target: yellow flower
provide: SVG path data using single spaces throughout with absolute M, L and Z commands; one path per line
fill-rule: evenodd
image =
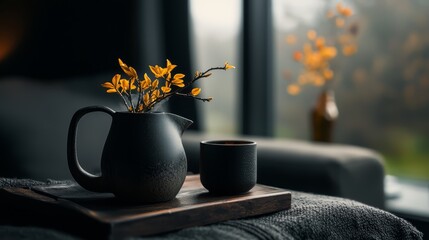
M 151 87 L 151 80 L 145 72 L 144 76 L 144 80 L 140 82 L 140 88 L 144 90 L 148 89 L 149 87 L 150 85 Z
M 166 79 L 165 77 L 167 83 L 168 82 L 171 80 L 171 73 L 170 71 L 167 75 Z
M 182 88 L 186 85 L 183 83 L 183 80 L 179 79 L 175 80 L 174 81 L 173 79 L 172 84 L 178 87 Z
M 161 89 L 163 93 L 167 93 L 171 92 L 171 88 L 166 86 L 162 86 L 164 87 L 161 87 Z
M 183 87 L 185 86 L 183 78 L 186 76 L 183 74 L 178 73 L 177 75 L 176 73 L 171 81 L 172 84 L 178 87 Z
M 320 53 L 323 58 L 326 59 L 330 59 L 334 58 L 337 54 L 337 49 L 334 47 L 325 47 L 321 49 L 320 48 Z
M 342 18 L 338 17 L 334 20 L 336 20 L 335 22 L 337 27 L 340 28 L 344 27 L 345 23 L 345 20 Z
M 161 90 L 164 92 L 162 93 L 167 93 L 171 92 L 172 89 L 170 88 L 171 84 L 170 82 L 166 81 L 165 84 L 165 86 L 161 87 Z
M 119 57 L 118 60 L 119 64 L 122 69 L 129 77 L 134 78 L 138 78 L 136 70 L 132 67 L 127 66 Z
M 231 65 L 227 62 L 226 61 L 224 66 L 225 70 L 231 69 L 235 69 L 235 66 Z
M 312 78 L 312 81 L 314 85 L 319 87 L 324 85 L 325 81 L 323 77 L 322 76 L 318 74 L 314 74 Z
M 185 84 L 184 79 L 185 75 L 181 73 L 173 74 L 172 72 L 178 66 L 173 64 L 166 58 L 166 65 L 164 68 L 158 65 L 149 65 L 150 70 L 154 76 L 153 82 L 146 72 L 142 80 L 139 79 L 136 71 L 133 67 L 126 65 L 119 57 L 118 59 L 119 65 L 127 77 L 123 79 L 120 74 L 115 74 L 110 82 L 106 82 L 100 85 L 106 88 L 108 93 L 118 93 L 126 106 L 130 112 L 145 112 L 151 110 L 157 103 L 174 95 L 188 96 L 203 101 L 209 101 L 213 98 L 201 98 L 195 97 L 201 93 L 201 88 L 194 88 L 189 92 L 185 94 L 185 91 L 188 91 L 188 86 L 199 79 L 208 77 L 212 74 L 211 71 L 216 70 L 228 70 L 226 69 L 236 68 L 226 62 L 224 66 L 213 67 L 206 70 L 204 76 L 201 72 L 197 71 L 194 78 Z
M 119 58 L 118 57 L 118 61 L 120 66 L 125 73 L 128 74 L 129 70 L 128 66 Z
M 322 73 L 324 78 L 328 80 L 333 78 L 334 74 L 334 72 L 332 70 L 328 69 L 324 69 Z
M 342 50 L 343 54 L 343 55 L 348 56 L 350 56 L 356 53 L 357 51 L 357 46 L 354 44 L 350 44 L 345 46 L 344 46 Z
M 299 51 L 295 51 L 293 54 L 293 59 L 296 61 L 301 61 L 303 56 L 303 54 Z
M 148 106 L 150 103 L 150 99 L 149 92 L 148 92 L 144 95 L 143 100 L 145 105 Z
M 129 81 L 125 79 L 121 79 L 120 82 L 120 84 L 122 88 L 122 92 L 127 92 L 130 88 L 130 83 Z M 134 82 L 132 79 L 131 84 L 131 90 L 132 90 L 136 89 L 136 85 L 135 87 Z
M 313 51 L 311 44 L 307 43 L 305 43 L 303 47 L 303 51 L 305 55 L 312 53 Z
M 158 88 L 159 82 L 158 78 L 157 80 L 156 78 L 152 83 L 151 87 L 152 85 L 152 89 L 154 89 Z
M 107 88 L 107 93 L 112 93 L 119 92 L 119 88 L 121 87 L 120 82 L 121 75 L 120 74 L 116 74 L 112 79 L 112 81 L 110 82 L 106 82 L 102 84 L 101 85 L 106 88 Z
M 166 60 L 167 64 L 166 70 L 168 74 L 171 73 L 172 70 L 178 66 L 176 65 L 171 64 L 171 63 L 168 59 Z
M 317 34 L 315 30 L 309 30 L 307 33 L 307 38 L 310 40 L 315 40 L 317 36 Z
M 307 33 L 307 37 L 308 41 L 305 42 L 301 51 L 295 51 L 293 54 L 293 59 L 302 64 L 304 68 L 304 70 L 299 76 L 296 82 L 289 85 L 287 90 L 291 95 L 295 95 L 299 94 L 303 85 L 311 84 L 317 86 L 323 86 L 330 80 L 334 78 L 334 71 L 330 67 L 331 61 L 336 58 L 339 50 L 342 50 L 343 56 L 349 56 L 355 54 L 357 50 L 357 46 L 354 40 L 354 38 L 358 30 L 357 25 L 351 24 L 346 30 L 347 18 L 353 14 L 353 12 L 350 7 L 345 7 L 340 1 L 332 10 L 327 11 L 326 17 L 331 19 L 338 29 L 335 30 L 346 32 L 333 39 L 317 35 L 319 34 L 314 30 L 309 30 Z M 328 46 L 331 42 L 338 45 L 334 45 Z M 289 39 L 293 42 L 293 38 Z M 289 43 L 288 39 L 285 40 Z
M 192 97 L 193 96 L 196 96 L 200 94 L 201 90 L 201 88 L 193 88 L 191 92 Z
M 287 90 L 290 95 L 296 95 L 300 93 L 301 89 L 299 85 L 295 84 L 292 84 L 288 86 Z
M 129 67 L 129 68 L 131 72 L 131 76 L 129 75 L 131 77 L 135 79 L 139 78 L 138 77 L 136 70 L 132 67 Z
M 297 37 L 293 34 L 289 34 L 286 38 L 286 40 L 285 38 L 287 44 L 292 45 L 294 45 L 297 41 Z
M 323 37 L 318 37 L 315 42 L 316 47 L 319 49 L 323 48 L 325 45 L 325 38 Z
M 167 68 L 163 68 L 157 65 L 153 66 L 149 66 L 149 67 L 151 71 L 155 76 L 156 78 L 160 78 L 167 74 Z
M 151 95 L 151 101 L 155 101 L 160 95 L 160 91 L 157 89 L 153 91 Z
M 322 55 L 317 52 L 313 53 L 307 54 L 306 53 L 304 61 L 304 65 L 311 70 L 319 69 L 323 64 L 324 61 L 323 60 Z
M 127 91 L 129 84 L 128 80 L 124 79 L 122 79 L 120 80 L 121 92 Z
M 343 16 L 348 17 L 352 15 L 353 13 L 351 9 L 349 8 L 344 8 L 342 12 L 341 13 Z
M 351 9 L 347 7 L 345 7 L 341 4 L 343 3 L 337 3 L 336 8 L 337 8 L 337 12 L 342 15 L 346 17 L 351 16 L 353 13 Z

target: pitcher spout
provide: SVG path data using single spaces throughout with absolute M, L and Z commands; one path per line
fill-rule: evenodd
M 193 123 L 193 121 L 189 119 L 183 117 L 175 114 L 170 113 L 168 114 L 170 118 L 176 125 L 177 126 L 180 133 L 181 136 L 185 130 Z

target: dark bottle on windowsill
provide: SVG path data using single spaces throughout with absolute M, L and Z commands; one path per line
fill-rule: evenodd
M 312 140 L 322 142 L 332 142 L 333 138 L 333 132 L 334 126 L 339 114 L 334 95 L 333 91 L 328 90 L 324 90 L 319 96 L 315 106 L 312 110 L 311 113 Z

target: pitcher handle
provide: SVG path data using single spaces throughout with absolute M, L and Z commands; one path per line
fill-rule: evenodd
M 98 176 L 89 173 L 82 168 L 78 160 L 77 153 L 76 145 L 77 139 L 76 139 L 78 124 L 80 119 L 86 114 L 93 112 L 103 112 L 109 114 L 111 117 L 116 112 L 111 109 L 106 107 L 100 106 L 94 106 L 90 107 L 86 107 L 79 110 L 74 114 L 70 123 L 68 134 L 67 147 L 67 153 L 68 163 L 69 169 L 74 179 L 84 188 L 90 191 L 99 192 L 108 192 L 108 187 L 102 175 Z

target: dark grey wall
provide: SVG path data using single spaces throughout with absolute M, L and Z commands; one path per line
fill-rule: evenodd
M 117 0 L 97 1 L 86 1 L 82 0 L 68 1 L 42 0 L 37 1 L 27 0 L 2 0 L 0 4 L 0 33 L 4 40 L 0 44 L 7 45 L 13 45 L 3 57 L 0 56 L 0 76 L 11 75 L 16 75 L 42 79 L 52 79 L 65 78 L 78 75 L 85 75 L 116 70 L 118 56 L 131 63 L 138 64 L 139 60 L 138 40 L 137 1 L 121 1 Z

